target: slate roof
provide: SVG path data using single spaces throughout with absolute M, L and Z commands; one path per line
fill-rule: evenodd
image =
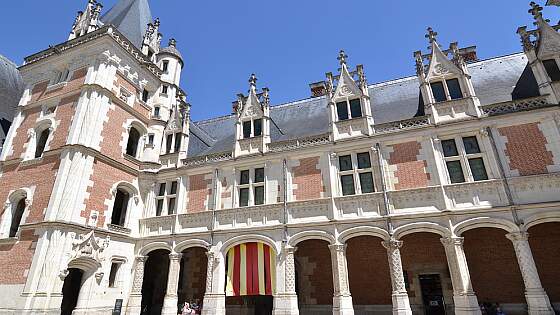
M 8 59 L 1 55 L 0 56 L 0 119 L 4 118 L 11 121 L 15 110 L 19 102 L 24 90 L 24 82 L 17 68 L 17 65 L 12 62 Z
M 158 53 L 159 55 L 164 54 L 169 54 L 177 57 L 180 59 L 181 63 L 183 62 L 183 58 L 182 55 L 175 46 L 170 46 L 160 49 L 159 53 Z
M 149 5 L 147 0 L 121 0 L 116 4 L 110 10 L 101 17 L 101 22 L 105 24 L 112 24 L 129 40 L 138 48 L 141 49 L 144 34 L 146 33 L 148 23 L 152 23 L 152 17 Z
M 499 57 L 473 63 L 468 65 L 475 91 L 482 105 L 486 105 L 539 95 L 537 83 L 527 64 L 527 60 L 523 52 L 511 55 Z M 271 129 L 271 141 L 273 142 L 321 134 L 329 132 L 329 122 L 326 98 L 323 96 L 271 107 L 270 112 L 271 117 L 279 129 L 272 124 Z M 369 92 L 371 99 L 372 113 L 375 124 L 403 120 L 424 115 L 424 107 L 420 93 L 418 80 L 416 76 L 404 78 L 375 84 L 369 86 Z M 191 123 L 191 134 L 187 156 L 193 157 L 229 151 L 233 150 L 235 135 L 235 115 L 220 117 Z

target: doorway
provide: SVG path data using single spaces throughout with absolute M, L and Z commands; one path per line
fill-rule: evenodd
M 71 315 L 76 308 L 81 287 L 83 275 L 83 271 L 79 269 L 73 268 L 68 269 L 69 272 L 64 281 L 62 291 L 63 297 L 61 307 L 61 315 Z
M 445 306 L 440 276 L 439 274 L 426 274 L 419 276 L 419 280 L 421 288 L 423 302 L 426 315 L 445 315 Z

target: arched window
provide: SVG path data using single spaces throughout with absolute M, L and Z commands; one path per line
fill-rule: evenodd
M 126 217 L 126 212 L 127 212 L 130 195 L 127 191 L 119 188 L 116 193 L 115 200 L 112 213 L 111 224 L 115 225 L 124 226 Z
M 25 198 L 21 198 L 17 203 L 15 209 L 13 210 L 11 224 L 9 233 L 9 237 L 16 237 L 17 233 L 19 229 L 26 205 L 26 200 Z
M 42 156 L 45 149 L 46 144 L 50 134 L 50 130 L 51 129 L 47 128 L 40 133 L 36 143 L 35 153 L 34 157 L 36 158 L 40 158 Z
M 126 154 L 133 157 L 136 157 L 138 149 L 140 137 L 140 133 L 136 128 L 132 127 L 131 126 L 129 133 L 128 141 L 126 149 Z

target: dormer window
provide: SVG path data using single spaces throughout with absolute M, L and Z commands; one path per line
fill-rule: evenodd
M 168 72 L 169 65 L 169 61 L 165 60 L 164 60 L 162 64 L 162 70 L 164 73 Z
M 182 134 L 180 133 L 171 133 L 166 135 L 166 147 L 165 154 L 175 153 L 180 152 L 181 148 L 182 138 Z
M 543 64 L 548 75 L 552 82 L 555 82 L 560 81 L 560 70 L 556 61 L 557 60 L 551 59 L 547 59 L 549 60 L 543 60 Z
M 257 137 L 262 135 L 262 119 L 255 119 L 253 120 L 244 121 L 243 124 L 243 138 L 245 139 L 253 137 Z
M 337 115 L 339 121 L 345 120 L 362 117 L 362 111 L 360 99 L 350 99 L 352 100 L 347 100 L 336 103 Z
M 456 79 L 451 79 L 447 80 L 434 82 L 430 83 L 431 89 L 432 89 L 432 93 L 436 102 L 441 102 L 463 98 L 462 91 L 458 79 L 454 78 Z

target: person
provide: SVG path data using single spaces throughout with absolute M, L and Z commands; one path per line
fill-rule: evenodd
M 194 312 L 196 311 L 191 308 L 189 303 L 185 302 L 183 305 L 181 312 L 181 315 L 192 315 L 197 314 Z
M 503 311 L 498 303 L 496 305 L 496 315 L 506 315 L 504 311 L 503 313 Z

